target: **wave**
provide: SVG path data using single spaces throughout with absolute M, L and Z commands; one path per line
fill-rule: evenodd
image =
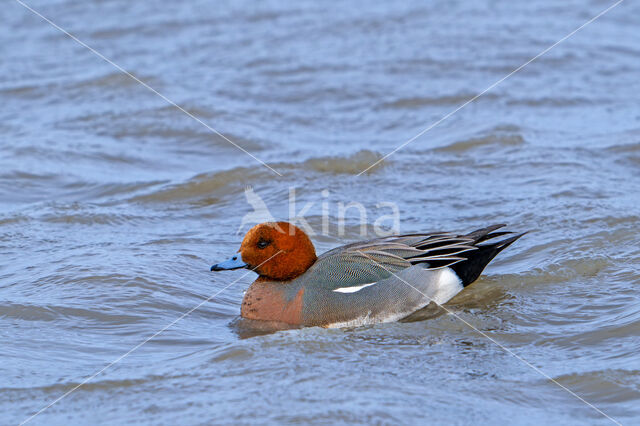
M 224 171 L 199 174 L 181 183 L 168 185 L 150 193 L 137 196 L 129 200 L 135 202 L 163 202 L 197 200 L 206 204 L 214 203 L 226 195 L 233 193 L 240 193 L 248 186 L 256 182 L 275 179 L 272 172 L 259 165 L 249 167 L 238 167 Z M 361 150 L 345 157 L 331 156 L 314 157 L 298 163 L 269 163 L 277 170 L 287 175 L 306 171 L 322 173 L 354 175 L 364 170 L 383 157 L 380 153 L 368 150 Z M 380 163 L 368 171 L 368 173 L 374 172 L 384 164 Z
M 595 102 L 590 99 L 582 97 L 563 97 L 558 96 L 554 97 L 529 98 L 515 99 L 507 100 L 507 105 L 512 106 L 541 107 L 564 107 L 562 108 L 589 105 L 593 104 Z
M 463 94 L 438 96 L 434 97 L 412 97 L 402 98 L 389 102 L 383 103 L 380 107 L 384 109 L 414 109 L 426 106 L 460 105 L 474 98 L 475 94 L 465 93 Z M 494 99 L 498 96 L 490 94 L 483 95 L 482 99 Z
M 520 129 L 516 126 L 507 125 L 505 126 L 498 126 L 493 128 L 481 135 L 456 141 L 445 146 L 435 148 L 434 151 L 438 152 L 461 152 L 470 150 L 479 147 L 490 146 L 513 147 L 521 146 L 526 143 Z
M 305 167 L 320 172 L 336 174 L 356 174 L 361 172 L 371 166 L 382 158 L 382 154 L 369 150 L 361 150 L 346 157 L 331 156 L 312 158 L 301 164 Z M 370 171 L 377 169 L 385 162 L 381 162 L 374 167 Z
M 161 202 L 184 201 L 198 199 L 205 197 L 208 203 L 212 203 L 224 195 L 234 192 L 240 193 L 250 183 L 258 180 L 272 174 L 269 170 L 260 166 L 254 167 L 238 167 L 225 171 L 199 174 L 186 181 L 181 183 L 168 185 L 150 193 L 133 197 L 128 201 L 135 202 Z

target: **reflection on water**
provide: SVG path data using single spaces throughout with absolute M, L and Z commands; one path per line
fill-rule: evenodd
M 453 2 L 351 3 L 325 7 L 312 2 L 124 2 L 35 1 L 29 4 L 278 171 L 280 177 L 14 2 L 2 9 L 0 80 L 0 339 L 0 424 L 21 422 L 236 279 L 240 280 L 33 420 L 33 424 L 139 423 L 424 423 L 445 424 L 494 423 L 507 417 L 514 423 L 607 424 L 608 420 L 465 325 L 457 316 L 486 333 L 623 424 L 638 419 L 640 347 L 638 208 L 640 149 L 638 4 L 625 2 L 361 176 L 355 175 L 610 5 L 606 2 Z M 318 252 L 361 238 L 357 211 L 347 218 L 344 237 L 335 232 L 340 202 L 356 201 L 372 212 L 380 202 L 393 201 L 400 207 L 401 232 L 436 230 L 467 231 L 503 221 L 515 230 L 533 230 L 491 263 L 483 278 L 446 305 L 455 316 L 429 307 L 417 321 L 338 330 L 316 328 L 294 329 L 239 320 L 239 302 L 253 275 L 209 273 L 210 263 L 239 249 L 241 217 L 251 211 L 243 192 L 250 185 L 278 219 L 287 219 L 289 189 L 295 187 L 298 205 L 313 204 L 305 216 L 314 229 L 323 228 L 322 194 L 327 189 L 331 233 L 313 237 Z

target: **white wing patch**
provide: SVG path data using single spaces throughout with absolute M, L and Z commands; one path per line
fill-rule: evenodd
M 378 282 L 371 282 L 373 283 L 368 283 L 363 285 L 357 286 L 348 287 L 344 287 L 338 288 L 333 290 L 333 292 L 346 293 L 354 293 L 361 290 L 362 289 L 373 285 L 377 283 Z

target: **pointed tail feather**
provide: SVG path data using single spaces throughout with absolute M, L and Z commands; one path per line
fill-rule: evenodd
M 498 229 L 502 228 L 506 226 L 506 224 L 496 224 L 483 228 L 479 229 L 470 233 L 465 236 L 471 238 L 476 242 L 483 241 L 489 238 L 490 233 Z
M 476 250 L 465 253 L 466 260 L 454 264 L 450 266 L 462 281 L 464 287 L 474 282 L 480 275 L 490 261 L 499 253 L 522 236 L 527 233 L 525 232 L 500 241 L 495 243 L 490 244 L 478 245 Z M 474 232 L 468 235 L 478 241 L 484 241 L 488 239 L 507 234 L 503 232 L 499 232 L 491 234 L 492 231 L 505 225 L 495 225 Z

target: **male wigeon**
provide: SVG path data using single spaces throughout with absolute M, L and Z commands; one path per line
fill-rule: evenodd
M 246 292 L 241 306 L 241 316 L 249 319 L 274 321 L 307 326 L 342 327 L 400 320 L 432 303 L 443 304 L 476 280 L 489 262 L 500 252 L 524 234 L 519 234 L 496 242 L 482 243 L 511 232 L 493 232 L 506 225 L 494 225 L 463 235 L 446 232 L 398 235 L 349 244 L 331 250 L 317 257 L 312 242 L 302 230 L 287 222 L 261 223 L 250 229 L 242 241 L 239 254 L 226 261 L 212 266 L 212 271 L 246 268 L 254 270 L 259 276 Z

